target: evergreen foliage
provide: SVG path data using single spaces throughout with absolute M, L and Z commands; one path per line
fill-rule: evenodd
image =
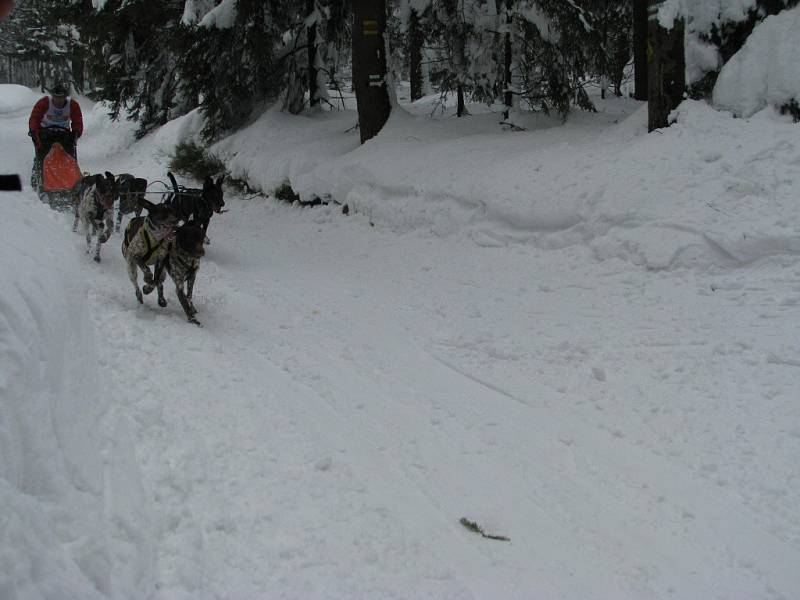
M 188 98 L 195 99 L 206 117 L 205 138 L 212 139 L 245 123 L 256 106 L 266 101 L 273 101 L 284 94 L 284 108 L 295 114 L 306 106 L 306 92 L 316 83 L 315 100 L 326 99 L 327 68 L 328 60 L 326 43 L 341 33 L 341 21 L 347 14 L 338 2 L 322 0 L 237 0 L 235 21 L 232 27 L 184 26 L 180 35 L 182 51 L 179 66 L 182 93 Z M 309 41 L 313 42 L 313 59 L 309 59 Z M 313 82 L 308 78 L 313 71 Z
M 169 164 L 170 170 L 183 176 L 202 181 L 208 176 L 215 177 L 222 175 L 227 175 L 224 163 L 217 157 L 195 142 L 190 141 L 182 143 L 177 146 Z
M 0 27 L 0 55 L 24 63 L 43 87 L 57 79 L 70 81 L 79 89 L 84 89 L 84 74 L 88 72 L 90 96 L 107 102 L 113 118 L 126 117 L 138 122 L 140 136 L 171 119 L 199 107 L 205 118 L 204 138 L 208 142 L 246 124 L 258 107 L 281 99 L 283 108 L 292 114 L 328 102 L 327 89 L 345 78 L 352 60 L 353 0 L 20 0 L 12 17 Z M 460 115 L 466 114 L 466 101 L 503 105 L 506 117 L 512 108 L 567 114 L 575 107 L 594 110 L 585 85 L 594 82 L 621 95 L 623 79 L 632 56 L 633 0 L 387 0 L 388 71 L 407 74 L 412 81 L 412 99 L 418 99 L 430 85 L 443 96 L 458 95 Z M 722 13 L 701 31 L 693 31 L 689 14 L 687 31 L 719 49 L 721 65 L 739 49 L 756 24 L 769 15 L 798 4 L 799 0 L 759 0 L 744 20 L 724 23 Z M 717 73 L 712 73 L 696 87 L 700 95 L 709 92 Z
M 7 20 L 0 24 L 0 53 L 6 60 L 23 68 L 28 77 L 18 79 L 20 83 L 39 86 L 43 91 L 58 81 L 69 83 L 74 81 L 80 87 L 82 76 L 73 78 L 72 67 L 76 53 L 80 52 L 82 46 L 77 30 L 69 24 L 63 22 L 59 17 L 64 9 L 58 0 L 23 0 L 16 6 Z M 14 77 L 9 72 L 8 77 Z
M 251 193 L 252 191 L 246 180 L 233 177 L 221 159 L 212 153 L 206 148 L 192 141 L 188 141 L 178 145 L 169 161 L 169 170 L 180 175 L 198 181 L 203 181 L 207 176 L 216 177 L 224 176 L 225 184 L 241 193 Z
M 165 0 L 155 3 L 148 0 L 109 0 L 99 9 L 95 9 L 91 2 L 84 0 L 72 17 L 74 25 L 80 28 L 80 36 L 88 48 L 87 66 L 92 83 L 91 96 L 108 102 L 111 116 L 116 119 L 123 115 L 139 124 L 138 135 L 143 135 L 155 127 L 165 123 L 179 113 L 175 111 L 178 80 L 176 69 L 178 48 L 175 43 L 175 35 L 183 9 L 183 0 Z

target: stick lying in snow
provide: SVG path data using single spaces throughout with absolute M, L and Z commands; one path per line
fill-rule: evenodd
M 479 534 L 483 537 L 489 539 L 501 541 L 505 541 L 510 542 L 510 538 L 504 536 L 500 536 L 487 534 L 484 531 L 476 522 L 471 521 L 464 517 L 460 518 L 460 523 L 467 529 L 475 533 Z

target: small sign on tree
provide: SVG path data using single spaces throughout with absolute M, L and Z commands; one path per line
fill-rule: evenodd
M 384 32 L 386 28 L 386 6 L 384 0 L 354 0 L 353 5 L 352 51 L 353 57 L 353 83 L 356 96 L 359 119 L 359 127 L 362 143 L 375 136 L 383 126 L 389 116 L 391 108 L 386 82 L 387 65 Z

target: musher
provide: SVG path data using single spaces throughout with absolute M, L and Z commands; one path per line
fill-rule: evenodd
M 50 95 L 42 98 L 34 105 L 29 122 L 29 132 L 35 147 L 35 155 L 32 180 L 32 185 L 37 188 L 38 179 L 41 175 L 41 168 L 42 162 L 49 151 L 53 143 L 59 142 L 67 153 L 76 158 L 76 142 L 83 132 L 83 122 L 82 113 L 78 102 L 69 96 L 67 86 L 58 82 L 50 91 Z

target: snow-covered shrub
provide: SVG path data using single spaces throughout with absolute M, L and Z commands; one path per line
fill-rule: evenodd
M 797 60 L 797 50 L 800 45 L 800 6 L 768 18 L 757 26 L 740 51 L 735 54 L 722 69 L 713 91 L 713 101 L 716 107 L 730 111 L 739 116 L 748 117 L 768 105 L 784 107 L 800 99 L 800 64 Z
M 169 163 L 169 168 L 174 172 L 184 176 L 191 177 L 198 180 L 202 180 L 208 176 L 216 176 L 226 173 L 226 168 L 223 162 L 217 157 L 209 152 L 204 148 L 192 141 L 187 141 L 177 145 Z

